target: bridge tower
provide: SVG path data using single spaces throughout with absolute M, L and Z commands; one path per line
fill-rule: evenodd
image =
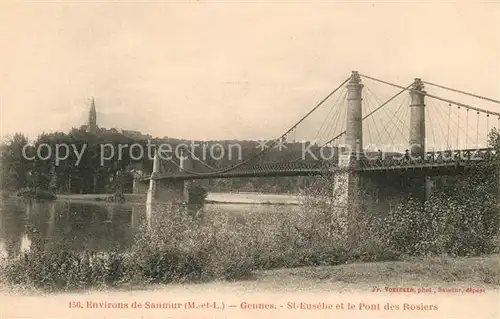
M 361 84 L 361 79 L 357 71 L 353 71 L 349 82 L 347 86 L 347 99 L 348 103 L 347 108 L 346 139 L 346 143 L 345 148 L 340 150 L 338 166 L 339 170 L 335 171 L 333 190 L 333 199 L 336 203 L 334 209 L 342 211 L 347 214 L 347 230 L 352 241 L 357 241 L 359 238 L 355 229 L 356 225 L 357 214 L 360 213 L 361 203 L 360 189 L 361 177 L 360 172 L 353 170 L 358 166 L 363 147 L 362 114 L 362 94 L 363 84 Z
M 425 153 L 425 142 L 426 138 L 425 133 L 425 103 L 424 101 L 426 92 L 424 90 L 424 86 L 422 80 L 418 78 L 416 78 L 411 88 L 410 94 L 411 98 L 410 109 L 411 107 L 410 124 L 409 140 L 410 148 L 410 154 L 413 156 L 419 156 L 424 159 Z
M 357 71 L 352 71 L 351 77 L 347 87 L 348 92 L 347 99 L 347 112 L 346 135 L 346 147 L 350 148 L 351 152 L 361 152 L 363 147 L 362 117 L 362 94 L 363 84 L 361 84 L 361 79 Z
M 149 187 L 147 191 L 146 201 L 146 205 L 150 205 L 159 202 L 169 202 L 186 203 L 189 201 L 188 182 L 183 180 L 172 178 L 158 178 L 161 171 L 161 157 L 158 153 L 157 149 L 154 150 L 153 169 L 149 181 Z M 179 170 L 181 172 L 187 169 L 191 168 L 191 162 L 188 157 L 185 157 L 181 149 Z
M 425 101 L 425 96 L 426 92 L 424 89 L 424 84 L 420 78 L 415 78 L 414 82 L 411 88 L 410 94 L 411 100 L 410 104 L 411 112 L 410 116 L 409 149 L 411 157 L 425 158 L 426 150 Z M 429 176 L 423 176 L 421 180 L 416 181 L 417 184 L 422 184 L 423 188 L 417 187 L 415 192 L 421 194 L 416 197 L 420 197 L 423 200 L 429 199 L 433 186 L 433 182 Z

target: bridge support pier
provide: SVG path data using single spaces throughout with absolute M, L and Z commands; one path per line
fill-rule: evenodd
M 150 190 L 148 193 L 146 204 L 154 204 L 162 202 L 182 203 L 186 203 L 186 189 L 184 180 L 166 179 L 157 179 L 150 181 L 154 184 L 152 188 L 150 184 Z
M 435 181 L 431 178 L 428 176 L 426 176 L 425 181 L 425 191 L 424 196 L 426 201 L 429 200 L 435 186 Z
M 159 202 L 189 203 L 188 182 L 181 179 L 167 178 L 159 179 L 158 176 L 160 173 L 160 159 L 157 152 L 155 152 L 153 163 L 153 171 L 149 183 L 149 188 L 147 191 L 146 204 L 149 205 Z M 181 155 L 180 162 L 180 169 L 181 171 L 186 168 L 187 162 L 187 158 Z
M 425 96 L 424 85 L 421 79 L 416 78 L 411 88 L 410 95 L 411 99 L 410 108 L 411 113 L 410 116 L 410 124 L 409 141 L 410 147 L 409 151 L 412 159 L 418 159 L 416 158 L 424 159 L 426 150 L 425 110 Z M 416 185 L 414 191 L 416 191 L 415 197 L 423 202 L 430 197 L 432 181 L 426 176 L 424 175 L 416 178 L 415 183 L 422 186 Z
M 362 199 L 360 195 L 361 177 L 360 172 L 354 171 L 350 165 L 354 159 L 351 156 L 351 154 L 344 154 L 339 157 L 339 167 L 340 169 L 335 172 L 333 183 L 333 198 L 334 204 L 332 216 L 345 216 L 347 225 L 345 230 L 350 242 L 355 243 L 359 241 L 360 234 L 358 229 L 359 225 L 359 214 L 361 214 L 361 209 Z

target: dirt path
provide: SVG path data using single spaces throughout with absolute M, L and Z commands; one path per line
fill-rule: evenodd
M 127 289 L 41 295 L 10 293 L 4 290 L 0 295 L 0 318 L 202 318 L 343 318 L 347 317 L 364 318 L 500 318 L 500 290 L 498 284 L 488 284 L 484 282 L 497 279 L 497 256 L 483 258 L 461 259 L 449 261 L 435 260 L 357 264 L 339 266 L 275 270 L 257 273 L 253 279 L 235 282 L 216 282 L 200 284 L 149 286 L 143 289 Z M 140 303 L 143 308 L 134 308 Z M 456 278 L 450 281 L 452 274 Z M 395 291 L 400 288 L 406 291 Z M 487 275 L 495 276 L 488 279 Z

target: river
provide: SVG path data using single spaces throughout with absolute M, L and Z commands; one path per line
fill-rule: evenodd
M 43 250 L 71 249 L 77 251 L 88 250 L 99 251 L 124 250 L 132 244 L 135 234 L 139 229 L 140 224 L 146 220 L 146 206 L 142 204 L 116 204 L 103 202 L 77 201 L 60 201 L 46 202 L 26 201 L 15 199 L 7 199 L 0 202 L 0 257 L 14 258 L 22 252 L 30 249 L 35 242 L 41 244 Z M 204 210 L 208 214 L 216 210 L 222 210 L 242 214 L 259 211 L 272 213 L 278 210 L 294 210 L 299 208 L 295 205 L 272 205 L 273 204 L 297 204 L 298 200 L 295 196 L 283 195 L 243 193 L 238 194 L 219 193 L 208 195 L 207 200 L 225 203 L 206 204 Z M 271 205 L 263 205 L 259 203 L 267 203 Z

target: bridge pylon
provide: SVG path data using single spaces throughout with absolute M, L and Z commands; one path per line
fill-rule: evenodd
M 361 84 L 361 78 L 357 71 L 352 71 L 351 77 L 347 85 L 347 111 L 346 134 L 346 145 L 340 149 L 338 168 L 340 169 L 335 172 L 333 183 L 333 199 L 335 203 L 334 209 L 343 210 L 347 213 L 348 219 L 348 229 L 349 236 L 352 241 L 357 241 L 356 220 L 361 207 L 361 200 L 360 189 L 361 177 L 360 172 L 355 169 L 359 164 L 363 149 L 362 112 L 362 94 L 363 84 Z
M 188 182 L 181 179 L 167 178 L 159 178 L 161 173 L 161 161 L 162 159 L 157 150 L 155 148 L 153 162 L 153 170 L 149 178 L 149 186 L 146 198 L 146 204 L 147 206 L 161 202 L 189 203 L 189 195 L 187 186 Z M 184 157 L 183 152 L 181 152 L 179 169 L 181 172 L 189 167 L 189 163 L 188 158 Z
M 410 106 L 411 107 L 409 141 L 410 147 L 409 151 L 412 156 L 417 156 L 424 158 L 426 149 L 425 140 L 426 140 L 425 127 L 425 97 L 424 84 L 420 78 L 416 78 L 411 88 L 410 94 L 411 100 Z
M 360 152 L 363 147 L 362 115 L 362 90 L 364 86 L 361 83 L 361 77 L 357 71 L 352 71 L 351 77 L 347 85 L 347 108 L 346 139 L 346 147 L 352 151 Z
M 425 159 L 426 149 L 426 136 L 425 113 L 425 98 L 426 92 L 424 89 L 424 82 L 419 78 L 415 78 L 414 82 L 409 93 L 411 98 L 410 106 L 411 110 L 410 117 L 409 148 L 410 156 Z M 419 197 L 423 200 L 428 199 L 432 191 L 432 187 L 433 183 L 430 177 L 424 176 L 420 179 L 416 179 L 415 183 L 423 185 L 420 187 L 416 186 L 417 197 Z

